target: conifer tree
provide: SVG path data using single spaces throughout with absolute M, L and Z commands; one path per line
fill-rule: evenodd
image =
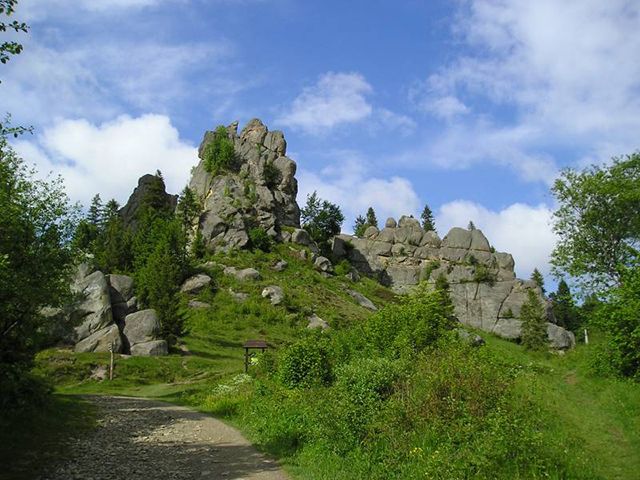
M 471 231 L 476 230 L 475 223 L 474 225 L 473 221 L 469 221 L 467 228 L 467 229 Z
M 520 314 L 520 319 L 522 323 L 522 333 L 521 342 L 527 349 L 536 350 L 544 349 L 547 343 L 546 319 L 543 305 L 538 296 L 534 290 L 529 289 L 527 292 L 527 300 L 522 306 Z
M 421 215 L 422 224 L 424 231 L 436 231 L 435 224 L 432 211 L 428 205 L 425 206 Z
M 577 308 L 575 304 L 569 287 L 565 281 L 561 279 L 558 285 L 557 291 L 551 294 L 554 316 L 558 325 L 575 332 L 579 329 L 580 325 Z
M 354 235 L 358 237 L 362 237 L 364 234 L 364 232 L 368 226 L 366 220 L 362 215 L 358 215 L 358 216 L 355 221 L 354 226 Z
M 545 293 L 544 280 L 544 278 L 540 271 L 536 268 L 535 267 L 531 275 L 530 280 L 534 281 L 538 287 L 542 290 L 543 293 Z
M 99 229 L 101 225 L 103 218 L 104 208 L 99 194 L 96 194 L 92 199 L 89 209 L 87 217 L 87 221 L 92 225 Z
M 374 209 L 370 206 L 366 214 L 366 220 L 367 226 L 374 226 L 374 227 L 378 228 L 378 223 Z

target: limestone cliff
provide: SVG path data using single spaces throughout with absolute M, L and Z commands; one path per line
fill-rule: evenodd
M 214 138 L 214 132 L 206 132 L 199 149 L 200 162 L 193 170 L 189 186 L 198 196 L 204 208 L 197 227 L 203 236 L 205 242 L 210 249 L 245 248 L 249 242 L 249 231 L 253 228 L 263 228 L 271 238 L 279 239 L 282 227 L 300 227 L 300 212 L 296 199 L 298 186 L 295 177 L 296 163 L 286 156 L 286 142 L 281 131 L 270 131 L 259 119 L 252 119 L 238 136 L 237 130 L 238 124 L 234 123 L 227 127 L 228 137 L 233 141 L 235 154 L 235 165 L 233 169 L 214 176 L 205 169 L 204 153 L 207 146 Z
M 494 333 L 505 338 L 515 339 L 521 336 L 520 308 L 526 302 L 528 289 L 534 289 L 544 305 L 546 300 L 538 287 L 532 282 L 517 279 L 514 272 L 514 260 L 509 253 L 495 252 L 481 231 L 454 228 L 441 240 L 435 232 L 423 230 L 416 218 L 402 217 L 397 224 L 391 217 L 381 231 L 372 226 L 367 229 L 363 238 L 346 235 L 335 236 L 332 244 L 334 258 L 347 258 L 359 271 L 376 277 L 399 293 L 404 293 L 422 281 L 433 283 L 443 274 L 449 283 L 456 316 L 464 324 Z M 549 322 L 548 331 L 550 342 L 557 348 L 570 348 L 575 342 L 573 334 Z

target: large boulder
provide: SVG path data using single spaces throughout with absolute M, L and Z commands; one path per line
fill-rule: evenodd
M 159 339 L 161 329 L 161 325 L 156 311 L 152 309 L 146 309 L 126 316 L 124 323 L 123 333 L 129 348 L 133 353 L 133 347 L 138 344 L 154 341 Z
M 109 352 L 112 348 L 114 353 L 121 353 L 123 350 L 123 342 L 117 325 L 113 324 L 95 332 L 78 342 L 74 347 L 74 351 L 78 353 L 91 352 Z
M 102 272 L 96 271 L 81 279 L 72 285 L 72 289 L 76 294 L 78 300 L 70 309 L 70 321 L 75 326 L 75 340 L 79 341 L 84 339 L 112 324 L 113 320 L 109 285 L 105 276 Z
M 573 333 L 559 326 L 552 323 L 547 323 L 547 334 L 551 348 L 559 350 L 564 350 L 572 348 L 575 346 L 575 337 Z
M 112 307 L 112 313 L 114 321 L 118 324 L 122 324 L 126 315 L 130 314 L 137 310 L 137 304 L 134 294 L 134 281 L 130 276 L 114 274 L 106 275 L 110 292 Z

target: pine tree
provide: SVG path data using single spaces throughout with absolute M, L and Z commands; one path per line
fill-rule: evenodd
M 111 199 L 105 204 L 103 212 L 103 221 L 107 222 L 118 215 L 120 205 L 115 199 Z
M 196 219 L 200 214 L 201 208 L 193 191 L 187 186 L 182 191 L 179 198 L 176 212 L 185 231 L 189 231 L 193 225 Z
M 366 222 L 368 226 L 373 226 L 377 228 L 378 228 L 378 223 L 374 209 L 370 206 L 366 214 Z
M 364 234 L 364 232 L 368 226 L 366 222 L 366 220 L 362 215 L 358 215 L 358 216 L 355 221 L 354 226 L 354 235 L 358 237 L 362 237 Z
M 424 231 L 436 231 L 435 224 L 432 211 L 428 205 L 425 206 L 421 215 L 422 223 Z
M 92 199 L 89 209 L 87 217 L 87 221 L 99 229 L 101 226 L 103 220 L 104 208 L 99 194 L 96 194 Z
M 527 292 L 527 300 L 522 306 L 520 314 L 520 319 L 522 323 L 522 333 L 521 342 L 527 349 L 536 350 L 544 349 L 548 342 L 547 338 L 546 319 L 543 305 L 535 291 L 530 288 Z
M 534 270 L 531 275 L 530 280 L 531 280 L 541 289 L 543 293 L 545 293 L 544 280 L 543 276 L 537 268 L 534 268 Z
M 574 332 L 577 332 L 580 327 L 580 323 L 577 310 L 569 288 L 566 282 L 562 279 L 560 281 L 556 292 L 551 294 L 554 316 L 558 325 Z

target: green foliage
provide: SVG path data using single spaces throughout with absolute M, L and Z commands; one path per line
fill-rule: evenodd
M 202 210 L 202 207 L 195 194 L 192 189 L 186 186 L 181 193 L 177 205 L 176 213 L 185 231 L 189 231 L 199 217 Z
M 424 231 L 436 231 L 434 217 L 433 219 L 433 214 L 429 206 L 426 204 L 421 215 L 422 224 Z
M 529 289 L 527 292 L 527 301 L 521 306 L 520 319 L 522 322 L 522 333 L 521 342 L 527 349 L 536 350 L 544 349 L 547 345 L 547 340 L 546 321 L 544 308 L 538 296 L 534 290 Z
M 378 228 L 378 223 L 376 215 L 374 209 L 371 207 L 369 207 L 366 214 L 366 222 L 368 226 L 373 226 L 377 228 Z
M 199 229 L 195 235 L 192 242 L 191 247 L 191 255 L 194 259 L 199 260 L 205 257 L 206 251 L 206 247 L 202 233 Z
M 263 167 L 262 176 L 266 186 L 271 189 L 275 188 L 279 184 L 282 179 L 282 175 L 280 171 L 274 164 L 272 161 L 266 161 Z
M 453 309 L 449 295 L 445 287 L 430 291 L 425 283 L 419 285 L 415 292 L 402 299 L 399 305 L 394 305 L 383 308 L 371 317 L 364 327 L 364 333 L 368 343 L 378 354 L 394 358 L 409 357 L 423 350 L 437 341 L 448 331 L 452 329 L 454 324 L 453 315 Z
M 609 301 L 601 306 L 597 311 L 595 316 L 598 324 L 606 334 L 607 342 L 605 352 L 609 363 L 617 374 L 640 380 L 640 267 L 635 267 L 623 273 L 621 279 L 621 285 L 611 291 Z
M 430 280 L 432 273 L 440 267 L 440 262 L 437 260 L 432 260 L 427 263 L 423 269 L 422 273 L 421 280 L 426 281 Z
M 577 333 L 581 326 L 580 318 L 578 314 L 578 310 L 575 304 L 568 285 L 563 279 L 561 279 L 556 292 L 549 294 L 552 302 L 553 313 L 557 324 L 575 333 Z
M 502 314 L 502 318 L 508 319 L 512 319 L 516 317 L 515 316 L 511 308 L 507 308 L 507 310 Z
M 133 263 L 132 246 L 133 240 L 131 232 L 125 228 L 122 220 L 117 214 L 108 220 L 94 242 L 94 260 L 98 268 L 104 272 L 115 273 L 125 273 L 131 271 Z
M 347 275 L 352 269 L 352 267 L 348 260 L 344 259 L 343 258 L 336 266 L 335 264 L 334 270 L 336 275 L 341 276 Z
M 281 356 L 278 367 L 278 376 L 283 385 L 289 388 L 308 388 L 316 386 L 325 385 L 330 382 L 332 375 L 326 340 L 321 337 L 322 334 L 314 333 L 288 347 Z
M 269 236 L 264 228 L 260 227 L 256 227 L 249 230 L 249 234 L 250 244 L 252 249 L 258 249 L 264 252 L 269 252 L 272 247 L 272 240 Z
M 23 48 L 21 44 L 15 41 L 6 41 L 0 44 L 0 63 L 5 64 L 10 60 L 12 55 L 17 55 L 21 53 Z M 16 20 L 10 21 L 0 20 L 0 32 L 5 32 L 8 30 L 13 30 L 17 33 L 28 33 L 29 27 L 24 22 L 20 22 Z M 0 0 L 0 15 L 4 15 L 8 17 L 15 13 L 15 9 L 17 5 L 17 0 Z
M 356 219 L 353 227 L 354 231 L 354 235 L 358 237 L 363 237 L 364 233 L 368 226 L 366 219 L 361 215 L 359 215 Z
M 545 293 L 544 282 L 544 278 L 540 271 L 536 268 L 534 268 L 530 278 L 542 291 L 544 293 Z
M 496 274 L 492 272 L 486 265 L 482 264 L 477 264 L 474 269 L 473 281 L 479 283 L 486 283 L 490 285 L 494 285 L 496 281 Z
M 344 216 L 338 206 L 318 197 L 317 192 L 314 191 L 311 195 L 308 195 L 306 204 L 301 210 L 301 220 L 302 226 L 310 235 L 313 240 L 319 244 L 325 244 L 331 237 L 340 233 L 341 226 L 344 220 Z
M 35 171 L 26 167 L 25 163 L 15 153 L 4 138 L 0 138 L 0 376 L 9 374 L 9 367 L 29 364 L 34 350 L 38 347 L 36 331 L 44 321 L 39 312 L 43 306 L 60 306 L 69 294 L 69 279 L 74 253 L 69 243 L 77 221 L 77 209 L 72 207 L 64 191 L 61 179 L 39 180 Z
M 639 258 L 638 245 L 640 241 L 640 152 L 621 158 L 614 158 L 610 165 L 594 166 L 579 172 L 571 169 L 565 169 L 551 190 L 560 206 L 554 214 L 554 230 L 560 240 L 552 253 L 552 263 L 556 273 L 566 272 L 577 279 L 585 291 L 602 291 L 611 286 L 618 285 L 624 268 L 633 265 Z
M 230 169 L 233 165 L 235 161 L 235 154 L 233 141 L 229 137 L 227 130 L 224 126 L 218 126 L 214 133 L 212 141 L 205 146 L 203 154 L 205 170 L 215 176 L 222 172 Z

